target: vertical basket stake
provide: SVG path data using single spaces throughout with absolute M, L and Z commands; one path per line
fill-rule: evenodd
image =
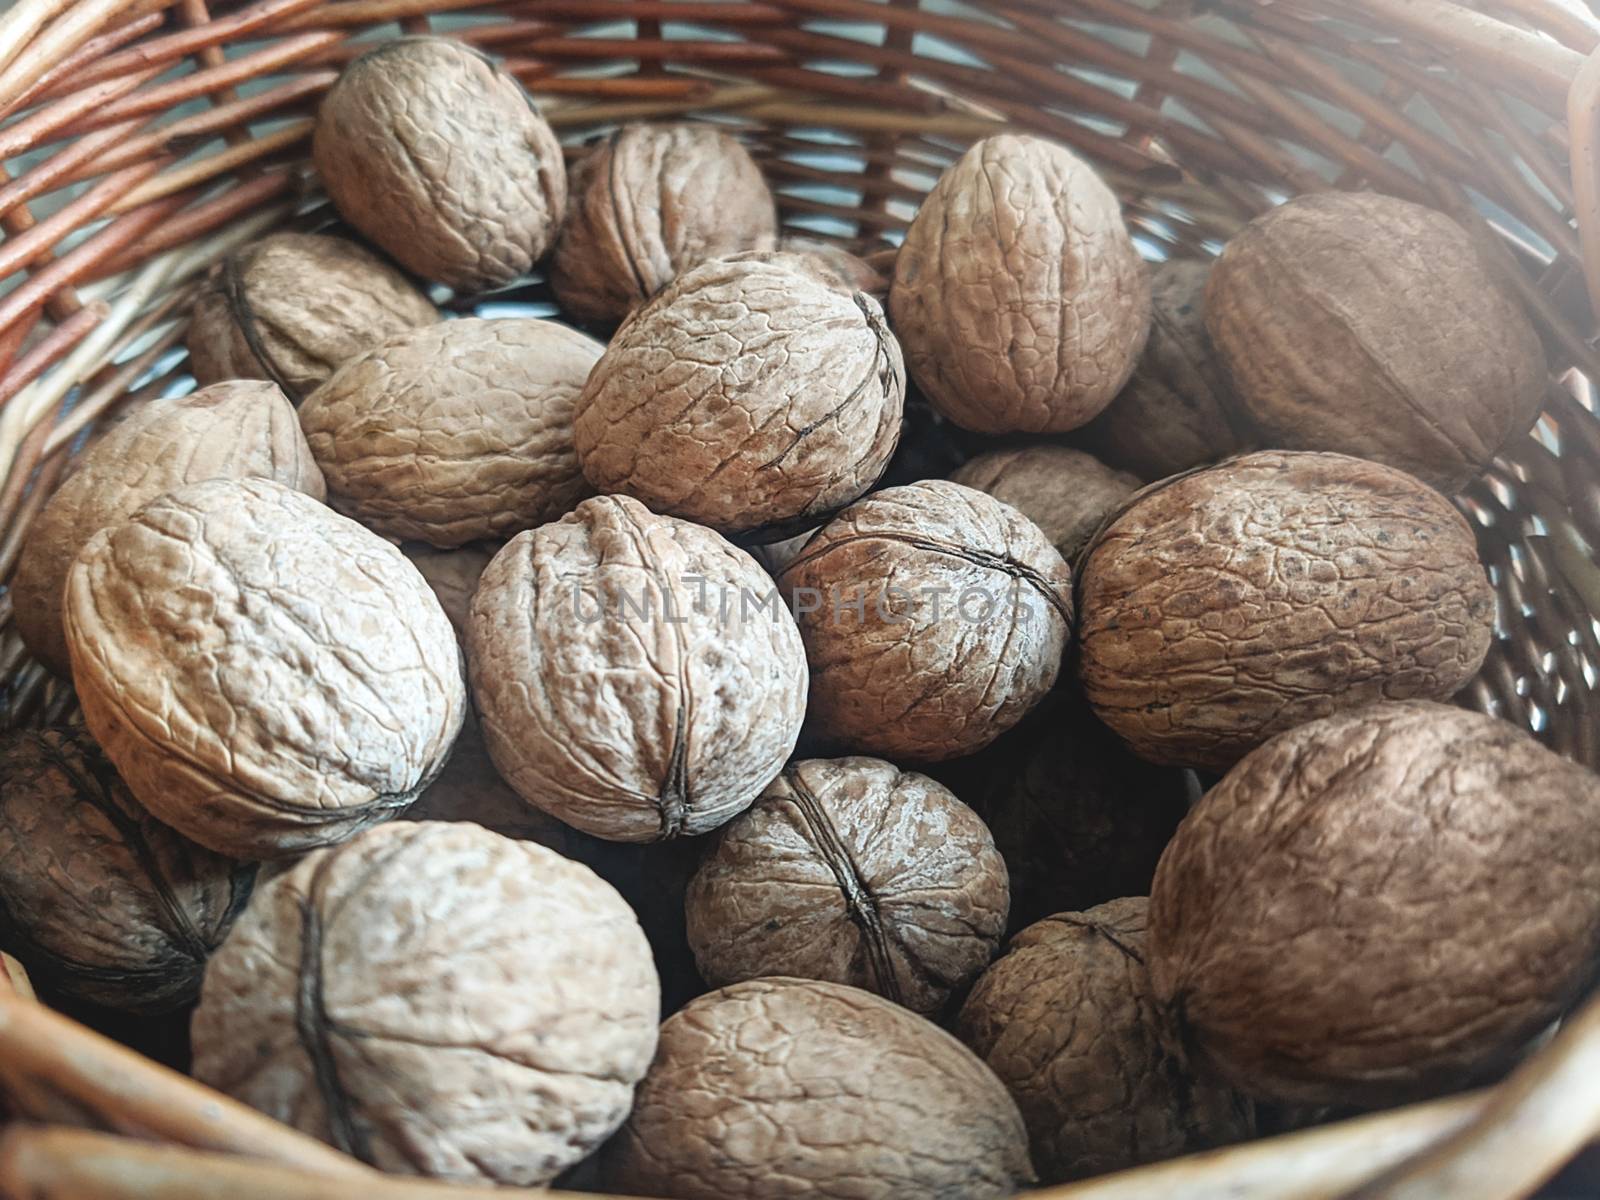
M 1600 314 L 1600 49 L 1586 59 L 1574 78 L 1568 96 L 1568 128 L 1570 143 L 1570 165 L 1575 203 L 1575 213 L 1583 254 L 1583 270 L 1591 307 L 1591 314 Z M 1589 334 L 1593 338 L 1595 328 L 1592 315 Z

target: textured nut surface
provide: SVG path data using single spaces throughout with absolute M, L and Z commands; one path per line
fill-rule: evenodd
M 1087 453 L 1062 446 L 1041 444 L 987 452 L 972 459 L 950 475 L 953 481 L 980 490 L 1018 509 L 1041 529 L 1065 560 L 1071 563 L 1108 514 L 1139 488 L 1139 481 L 1132 475 L 1111 469 Z
M 1240 762 L 1189 816 L 1161 862 L 1150 902 L 1150 969 L 1157 996 L 1183 1024 L 1183 1043 L 1202 1063 L 1255 1095 L 1304 1103 L 1384 1104 L 1461 1085 L 1501 1066 L 1578 997 L 1600 949 L 1600 778 L 1545 749 L 1509 723 L 1430 702 L 1379 705 L 1313 722 L 1279 736 Z
M 846 294 L 865 292 L 881 303 L 886 299 L 889 288 L 887 279 L 866 261 L 831 243 L 797 237 L 782 237 L 773 250 L 752 250 L 724 256 L 732 262 L 767 262 L 819 275 L 832 286 Z
M 605 1151 L 609 1189 L 686 1200 L 821 1198 L 872 1200 L 911 1196 L 966 1200 L 1008 1196 L 1033 1180 L 1022 1119 L 1000 1082 L 971 1052 L 937 1026 L 873 994 L 833 983 L 777 978 L 739 983 L 696 1000 L 662 1026 L 658 1051 L 627 1124 Z
M 1087 552 L 1080 569 L 1080 669 L 1087 697 L 1100 718 L 1150 761 L 1223 770 L 1273 734 L 1317 717 L 1383 699 L 1445 699 L 1469 682 L 1483 661 L 1493 636 L 1494 598 L 1466 520 L 1440 494 L 1393 468 L 1336 454 L 1261 452 L 1176 478 L 1139 494 Z
M 794 623 L 756 562 L 708 529 L 655 514 L 625 496 L 585 500 L 569 517 L 514 538 L 485 570 L 472 605 L 468 644 L 473 693 L 491 755 L 506 780 L 529 802 L 585 832 L 620 841 L 645 841 L 706 832 L 746 808 L 781 769 L 794 746 L 804 714 L 807 680 L 804 650 Z M 769 601 L 758 609 L 747 598 Z
M 431 302 L 398 271 L 358 245 L 340 238 L 280 231 L 250 244 L 215 266 L 195 304 L 186 338 L 191 370 L 201 385 L 229 379 L 266 379 L 277 383 L 296 402 L 321 384 L 345 361 L 403 330 L 435 323 L 439 317 Z
M 593 1149 L 622 1122 L 657 1042 L 658 984 L 645 939 L 623 899 L 588 869 L 542 847 L 507 839 L 470 825 L 402 822 L 367 831 L 343 846 L 318 851 L 263 885 L 210 966 L 193 1024 L 196 1078 L 384 1170 L 468 1182 L 529 1186 L 544 1183 Z
M 776 241 L 777 218 L 773 196 L 753 159 L 736 139 L 714 126 L 687 123 L 663 125 L 627 124 L 588 152 L 572 169 L 569 181 L 570 207 L 551 261 L 551 283 L 562 309 L 585 320 L 619 321 L 681 273 L 709 259 L 746 250 L 770 249 Z
M 87 724 L 136 797 L 161 820 L 217 852 L 244 858 L 280 857 L 337 841 L 403 810 L 438 771 L 460 727 L 466 703 L 458 648 L 448 621 L 420 575 L 393 546 L 300 493 L 266 480 L 215 480 L 191 485 L 152 502 L 124 523 L 95 535 L 69 573 L 64 611 L 74 677 Z
M 400 37 L 387 42 L 350 63 L 321 104 L 313 139 L 313 160 L 330 197 L 344 218 L 413 273 L 462 291 L 475 291 L 510 282 L 527 271 L 551 246 L 566 207 L 567 183 L 560 145 L 519 84 L 487 59 L 459 43 L 438 37 Z
M 729 824 L 689 885 L 686 903 L 689 940 L 702 974 L 712 987 L 773 974 L 827 980 L 864 988 L 928 1016 L 990 963 L 1005 928 L 1008 902 L 1006 866 L 980 818 L 937 782 L 875 758 L 791 762 L 751 809 Z
M 946 481 L 929 481 L 880 491 L 850 507 L 821 529 L 780 575 L 780 585 L 797 614 L 813 678 L 808 724 L 823 739 L 858 751 L 914 761 L 936 761 L 977 751 L 1016 723 L 1053 687 L 1072 631 L 1071 571 L 1040 530 L 1014 509 L 979 491 Z
M 80 730 L 15 731 L 0 739 L 0 944 L 26 961 L 35 980 L 87 1001 L 137 1013 L 157 1013 L 183 1005 L 196 997 L 206 962 L 250 894 L 255 869 L 210 854 L 154 820 L 138 805 L 92 740 Z
M 61 613 L 63 587 L 73 559 L 96 532 L 125 519 L 151 500 L 182 485 L 207 479 L 263 477 L 294 487 L 319 500 L 325 495 L 324 480 L 309 451 L 292 408 L 275 385 L 258 381 L 215 384 L 184 397 L 151 402 L 104 434 L 89 449 L 33 522 L 18 564 L 12 592 L 16 626 L 30 652 L 56 674 L 66 677 L 70 669 Z
M 299 416 L 311 449 L 324 473 L 333 505 L 384 535 L 451 547 L 477 540 L 505 538 L 565 514 L 589 492 L 573 448 L 573 403 L 604 347 L 565 325 L 543 320 L 467 318 L 399 334 L 345 365 L 304 403 Z
M 955 1033 L 997 1073 L 1017 1103 L 1029 1132 L 1034 1162 L 1046 1185 L 1117 1171 L 1248 1138 L 1253 1132 L 1252 1110 L 1225 1087 L 1195 1079 L 1163 1049 L 1163 1015 L 1152 994 L 1146 963 L 1147 899 L 1138 897 L 1114 900 L 1084 912 L 1063 912 L 1028 927 L 1013 939 L 1007 954 L 982 975 L 957 1017 Z
M 1507 440 L 1526 431 L 1538 414 L 1548 387 L 1548 371 L 1539 338 L 1519 303 L 1495 278 L 1469 235 L 1448 217 L 1415 204 L 1375 194 L 1326 193 L 1296 198 L 1254 221 L 1230 242 L 1214 268 L 1205 299 L 1205 321 L 1246 412 L 1269 445 L 1349 453 L 1397 466 L 1448 492 L 1476 478 Z
M 1152 267 L 1152 325 L 1148 344 L 1129 382 L 1106 409 L 1079 432 L 1084 445 L 1106 461 L 1152 481 L 1249 450 L 1257 441 L 1225 375 L 1204 324 L 1204 294 L 1212 263 L 1178 258 Z
M 810 527 L 867 491 L 881 475 L 898 442 L 905 393 L 901 352 L 876 302 L 863 293 L 845 295 L 813 272 L 798 272 L 775 263 L 717 260 L 682 275 L 628 321 L 610 343 L 577 402 L 575 442 L 584 473 L 600 491 L 631 495 L 658 512 L 672 513 L 729 533 L 773 529 L 775 537 Z
M 943 175 L 918 212 L 898 255 L 889 307 L 912 377 L 942 414 L 964 428 L 989 433 L 1067 431 L 1083 424 L 1104 408 L 1128 380 L 1144 346 L 1150 322 L 1149 282 L 1122 219 L 1117 198 L 1086 163 L 1061 146 L 1029 135 L 1001 134 L 980 141 Z

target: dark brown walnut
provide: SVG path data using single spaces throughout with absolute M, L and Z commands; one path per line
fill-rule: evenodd
M 1476 478 L 1508 440 L 1525 432 L 1538 415 L 1548 387 L 1548 370 L 1539 338 L 1519 303 L 1499 281 L 1468 232 L 1440 213 L 1394 198 L 1368 193 L 1321 193 L 1292 200 L 1251 223 L 1227 245 L 1212 274 L 1205 296 L 1205 323 L 1248 417 L 1268 445 L 1349 453 L 1398 467 L 1449 493 Z
M 936 781 L 875 758 L 791 762 L 748 811 L 729 824 L 689 885 L 686 901 L 689 940 L 704 979 L 713 987 L 774 974 L 826 980 L 864 988 L 925 1015 L 934 1015 L 989 964 L 1004 932 L 1009 901 L 1006 866 L 982 820 Z
M 1262 1098 L 1303 1104 L 1384 1105 L 1461 1086 L 1499 1070 L 1580 996 L 1600 951 L 1600 777 L 1543 748 L 1509 723 L 1440 704 L 1409 702 L 1378 705 L 1316 721 L 1280 735 L 1242 761 L 1197 805 L 1162 859 L 1151 898 L 1149 962 L 1157 996 L 1179 1024 L 1180 1044 L 1199 1066 Z
M 631 318 L 610 342 L 576 404 L 575 441 L 584 473 L 600 492 L 629 494 L 659 512 L 680 516 L 728 533 L 759 533 L 773 540 L 812 526 L 866 492 L 880 477 L 898 442 L 905 386 L 900 350 L 876 302 L 862 292 L 847 296 L 818 275 L 767 262 L 741 263 L 717 260 L 682 275 Z
M 1156 485 L 1137 496 L 1088 549 L 1080 567 L 1080 672 L 1087 697 L 1100 718 L 1152 762 L 1224 770 L 1275 733 L 1318 717 L 1385 699 L 1446 699 L 1472 680 L 1493 640 L 1494 598 L 1467 522 L 1439 493 L 1396 469 L 1337 454 L 1262 451 Z
M 182 1006 L 197 996 L 205 963 L 249 897 L 255 869 L 209 853 L 154 820 L 136 802 L 90 738 L 80 730 L 15 731 L 0 738 L 0 944 L 26 962 L 36 980 L 78 999 L 130 1012 L 152 1015 Z
M 228 256 L 211 270 L 206 285 L 196 300 L 186 338 L 192 372 L 201 385 L 228 379 L 266 379 L 277 383 L 296 403 L 327 379 L 342 363 L 398 332 L 438 321 L 438 314 L 427 297 L 394 268 L 356 244 L 334 237 L 283 232 L 265 237 Z
M 982 975 L 958 1015 L 954 1032 L 994 1070 L 1016 1101 L 1029 1132 L 1034 1162 L 1045 1185 L 1118 1171 L 1249 1138 L 1254 1133 L 1251 1106 L 1222 1085 L 1194 1078 L 1164 1047 L 1171 1037 L 1162 1008 L 1155 1002 L 1146 965 L 1147 899 L 1140 897 L 1114 900 L 1084 912 L 1063 912 L 1026 928 L 1013 939 L 1006 955 Z
M 506 284 L 527 272 L 551 247 L 566 208 L 567 182 L 560 144 L 519 83 L 485 56 L 455 41 L 437 37 L 401 37 L 386 42 L 351 62 L 320 105 L 313 141 L 313 160 L 330 197 L 344 219 L 414 274 L 466 293 Z
M 460 728 L 466 704 L 459 650 L 447 618 L 421 576 L 393 546 L 300 493 L 266 480 L 214 480 L 188 486 L 155 500 L 125 522 L 94 536 L 69 573 L 64 608 L 74 678 L 87 725 L 140 802 L 164 822 L 214 851 L 243 859 L 282 857 L 339 841 L 405 810 L 439 771 Z
M 82 547 L 101 529 L 121 522 L 151 500 L 186 484 L 212 478 L 267 477 L 321 500 L 326 488 L 291 407 L 275 385 L 261 382 L 231 382 L 212 385 L 184 397 L 150 402 L 93 443 L 36 518 L 25 541 L 11 590 L 16 627 L 29 651 L 54 673 L 65 678 L 71 672 L 61 615 L 62 593 L 69 568 Z
M 483 539 L 502 539 L 564 515 L 592 490 L 583 478 L 573 446 L 573 404 L 604 347 L 572 328 L 547 320 L 464 318 L 399 334 L 341 367 L 300 409 L 301 427 L 326 478 L 332 505 L 384 535 L 448 548 Z
M 1001 1083 L 981 1061 L 945 1031 L 907 1010 L 860 989 L 819 981 L 773 978 L 736 984 L 697 999 L 663 1025 L 656 1055 L 627 1124 L 602 1154 L 606 1190 L 685 1200 L 722 1200 L 733 1195 L 754 1200 L 873 1200 L 917 1196 L 979 1200 L 1009 1196 L 1034 1181 L 1022 1119 Z
M 796 237 L 783 237 L 774 250 L 753 250 L 725 256 L 732 262 L 768 262 L 818 275 L 837 290 L 852 295 L 857 292 L 864 292 L 882 303 L 888 294 L 888 281 L 880 272 L 863 260 L 831 243 Z
M 897 257 L 889 309 L 913 379 L 940 412 L 963 428 L 991 434 L 1061 432 L 1079 427 L 1105 408 L 1126 383 L 1144 348 L 1151 320 L 1149 280 L 1124 224 L 1116 197 L 1090 166 L 1063 147 L 1032 135 L 1000 134 L 979 141 L 942 176 L 919 210 Z
M 778 580 L 798 619 L 813 679 L 808 724 L 823 741 L 852 750 L 912 761 L 936 761 L 974 753 L 1016 724 L 1053 687 L 1072 631 L 1071 571 L 1040 530 L 1015 509 L 977 490 L 944 481 L 929 481 L 880 491 L 850 507 L 818 531 Z
M 808 676 L 800 636 L 771 581 L 750 556 L 701 526 L 651 513 L 635 500 L 610 496 L 588 499 L 566 518 L 514 538 L 486 569 L 472 604 L 468 648 L 473 694 L 490 754 L 503 776 L 526 801 L 585 832 L 617 841 L 649 841 L 708 832 L 749 806 L 787 761 L 803 720 Z
M 1152 326 L 1148 344 L 1129 382 L 1107 408 L 1077 434 L 1082 444 L 1107 462 L 1152 481 L 1249 450 L 1258 442 L 1229 384 L 1205 327 L 1203 299 L 1212 264 L 1194 260 L 1167 260 L 1152 269 Z
M 627 124 L 590 150 L 573 166 L 569 181 L 570 206 L 551 263 L 551 285 L 564 311 L 586 320 L 619 321 L 682 273 L 708 260 L 741 251 L 771 249 L 776 241 L 777 219 L 774 199 L 758 167 L 737 139 L 712 125 L 684 124 Z
M 1110 513 L 1140 487 L 1137 477 L 1109 468 L 1089 454 L 1060 445 L 1037 444 L 983 453 L 970 460 L 949 477 L 955 482 L 980 490 L 1020 510 L 1045 533 L 1060 554 L 1070 563 Z
M 541 1185 L 595 1149 L 624 1119 L 656 1045 L 659 989 L 647 942 L 624 900 L 590 870 L 547 849 L 464 824 L 398 823 L 367 831 L 343 846 L 318 851 L 262 886 L 208 970 L 194 1024 L 195 1078 L 387 1172 L 523 1187 Z

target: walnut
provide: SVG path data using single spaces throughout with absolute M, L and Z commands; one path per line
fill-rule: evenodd
M 1168 260 L 1152 270 L 1152 326 L 1148 344 L 1128 384 L 1101 414 L 1077 432 L 1081 443 L 1105 461 L 1152 481 L 1250 450 L 1258 441 L 1233 392 L 1205 328 L 1203 299 L 1212 264 L 1193 260 Z
M 1519 303 L 1497 279 L 1470 236 L 1447 216 L 1404 201 L 1375 194 L 1324 193 L 1296 198 L 1252 222 L 1228 244 L 1212 273 L 1205 297 L 1205 321 L 1246 413 L 1269 445 L 1349 453 L 1399 467 L 1448 493 L 1473 480 L 1509 440 L 1524 433 L 1541 410 L 1549 375 L 1539 338 Z
M 1312 722 L 1278 736 L 1240 762 L 1196 807 L 1163 858 L 1151 896 L 1149 963 L 1156 994 L 1180 1025 L 1182 1047 L 1198 1064 L 1258 1097 L 1308 1104 L 1386 1105 L 1464 1085 L 1497 1071 L 1580 996 L 1600 952 L 1600 779 L 1502 721 L 1443 705 L 1412 702 L 1377 705 Z
M 137 804 L 93 742 L 79 730 L 14 731 L 0 740 L 0 942 L 27 962 L 35 979 L 77 999 L 141 1014 L 160 1013 L 187 1004 L 197 995 L 205 963 L 249 897 L 255 869 L 208 853 L 157 822 Z
M 1058 1183 L 1130 1168 L 1248 1138 L 1254 1133 L 1251 1106 L 1223 1086 L 1194 1078 L 1170 1058 L 1162 1043 L 1171 1036 L 1153 996 L 1146 961 L 1147 899 L 1139 897 L 1114 900 L 1084 912 L 1063 912 L 1026 928 L 1013 939 L 1007 954 L 982 975 L 958 1015 L 954 1032 L 994 1070 L 1016 1101 L 1029 1132 L 1034 1162 L 1045 1184 Z
M 905 391 L 901 354 L 876 302 L 862 293 L 846 296 L 816 275 L 765 262 L 737 263 L 718 260 L 683 274 L 620 328 L 591 375 L 577 403 L 575 435 L 584 474 L 600 491 L 629 494 L 655 510 L 697 521 L 727 533 L 751 533 L 770 541 L 810 527 L 867 491 L 884 471 L 898 440 Z
M 1150 761 L 1223 770 L 1272 735 L 1305 721 L 1382 699 L 1446 699 L 1472 679 L 1493 638 L 1494 598 L 1467 522 L 1440 494 L 1393 468 L 1335 454 L 1263 451 L 1167 481 L 1144 491 L 1105 529 L 1080 562 L 1080 671 L 1087 696 L 1099 717 Z
M 465 700 L 459 651 L 447 619 L 421 577 L 396 548 L 300 493 L 267 480 L 214 480 L 193 484 L 153 501 L 124 523 L 96 534 L 74 563 L 65 588 L 65 622 L 75 682 L 88 726 L 137 798 L 158 818 L 216 852 L 242 858 L 281 857 L 337 841 L 404 810 L 440 769 L 462 722 Z
M 196 1078 L 385 1171 L 469 1182 L 524 1186 L 541 1185 L 597 1147 L 624 1119 L 657 1042 L 658 985 L 644 936 L 622 897 L 589 870 L 547 849 L 465 824 L 397 823 L 366 831 L 342 846 L 317 851 L 262 886 L 209 968 L 193 1024 Z
M 807 679 L 803 648 L 793 620 L 755 561 L 710 531 L 674 518 L 657 516 L 626 496 L 588 499 L 563 520 L 517 536 L 486 569 L 472 604 L 468 648 L 473 692 L 490 752 L 502 775 L 528 802 L 588 833 L 618 841 L 648 841 L 709 832 L 748 806 L 783 766 L 796 741 L 803 717 Z
M 686 903 L 689 941 L 704 977 L 713 987 L 772 974 L 827 980 L 868 989 L 924 1015 L 937 1015 L 951 995 L 968 984 L 993 959 L 1005 927 L 1008 903 L 1007 870 L 983 821 L 934 780 L 873 758 L 791 762 L 751 809 L 729 824 L 689 886 Z
M 1002 1085 L 978 1058 L 937 1026 L 875 995 L 834 983 L 776 978 L 739 983 L 695 1000 L 661 1027 L 660 1044 L 627 1123 L 602 1154 L 607 1191 L 691 1200 L 721 1200 L 732 1195 L 757 1200 L 875 1200 L 913 1196 L 961 1197 L 970 1200 L 1009 1196 L 1034 1180 L 1021 1118 Z
M 818 276 L 830 286 L 848 296 L 862 291 L 881 303 L 888 295 L 888 281 L 873 267 L 863 260 L 831 243 L 796 237 L 780 238 L 776 249 L 746 251 L 721 257 L 734 262 L 767 262 Z
M 273 380 L 296 403 L 319 386 L 344 362 L 402 330 L 434 323 L 440 318 L 430 301 L 398 271 L 358 245 L 339 238 L 280 231 L 227 256 L 215 266 L 195 303 L 186 338 L 192 372 L 201 384 L 237 378 Z
M 275 385 L 256 382 L 231 382 L 212 385 L 183 397 L 150 402 L 100 438 L 82 454 L 76 466 L 35 519 L 23 547 L 12 589 L 16 627 L 29 651 L 54 673 L 66 678 L 70 669 L 61 613 L 61 598 L 68 570 L 81 548 L 101 529 L 120 523 L 149 501 L 182 485 L 212 478 L 263 477 L 294 487 L 319 500 L 325 495 L 324 480 L 312 458 L 292 408 Z
M 325 476 L 333 506 L 388 537 L 420 540 L 446 548 L 477 540 L 505 538 L 565 514 L 592 490 L 584 480 L 573 448 L 572 405 L 604 347 L 568 326 L 545 320 L 466 318 L 401 333 L 344 365 L 300 407 L 300 421 Z
M 413 273 L 463 293 L 506 284 L 527 272 L 550 248 L 566 207 L 567 183 L 561 150 L 553 132 L 518 82 L 481 53 L 443 37 L 403 37 L 389 40 L 350 63 L 320 105 L 313 140 L 313 161 L 333 203 L 347 221 Z
M 1105 518 L 1139 487 L 1139 479 L 1108 467 L 1087 453 L 1059 445 L 1037 444 L 981 453 L 951 474 L 952 481 L 980 490 L 1018 509 L 1042 530 L 1065 560 L 1072 562 Z
M 962 427 L 987 434 L 1061 432 L 1080 426 L 1106 407 L 1128 379 L 1144 347 L 1150 323 L 1149 281 L 1122 219 L 1116 197 L 1086 163 L 1061 146 L 1030 135 L 1001 134 L 979 141 L 941 177 L 914 219 L 896 261 L 889 308 L 913 378 L 941 413 Z
M 1014 724 L 1053 687 L 1072 631 L 1071 571 L 1040 530 L 1014 509 L 979 491 L 940 480 L 882 490 L 850 507 L 817 532 L 778 580 L 797 616 L 813 676 L 808 725 L 827 743 L 897 759 L 935 761 L 976 752 Z
M 570 206 L 551 263 L 551 284 L 563 310 L 583 320 L 620 321 L 677 276 L 707 260 L 748 249 L 770 249 L 775 244 L 777 224 L 775 201 L 758 167 L 738 140 L 713 125 L 687 124 L 627 124 L 589 151 L 574 165 L 569 178 Z

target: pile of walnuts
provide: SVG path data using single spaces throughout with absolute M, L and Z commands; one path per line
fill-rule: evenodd
M 190 1008 L 195 1077 L 386 1171 L 497 1185 L 563 1184 L 652 1197 L 989 1198 L 1251 1138 L 1262 1127 L 1462 1088 L 1501 1073 L 1581 994 L 1600 946 L 1600 780 L 1505 723 L 1450 706 L 1496 638 L 1495 599 L 1469 526 L 1448 498 L 1532 423 L 1549 380 L 1538 335 L 1471 238 L 1447 217 L 1383 195 L 1330 193 L 1291 200 L 1244 227 L 1215 262 L 1144 263 L 1108 184 L 1069 150 L 1024 133 L 984 138 L 944 172 L 892 256 L 784 237 L 758 154 L 717 124 L 626 125 L 572 155 L 507 72 L 454 40 L 403 36 L 351 62 L 320 108 L 313 155 L 341 226 L 265 237 L 219 263 L 195 305 L 188 340 L 198 391 L 145 402 L 89 443 L 33 527 L 10 592 L 18 628 L 39 662 L 75 686 L 82 724 L 10 734 L 0 747 L 0 942 L 49 997 L 149 1014 Z M 564 319 L 447 316 L 435 303 L 510 286 L 544 268 Z M 908 444 L 934 430 L 962 451 L 951 478 L 926 478 Z

